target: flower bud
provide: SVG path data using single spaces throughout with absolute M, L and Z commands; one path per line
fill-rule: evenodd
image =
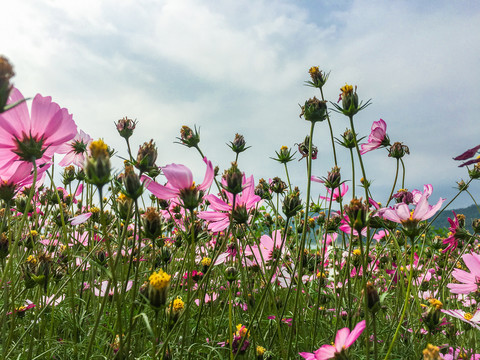
M 468 186 L 463 179 L 457 182 L 459 192 L 460 191 L 464 191 L 468 189 Z
M 119 135 L 127 140 L 131 137 L 136 126 L 137 122 L 135 119 L 135 121 L 126 117 L 124 117 L 116 122 L 115 124 Z
M 309 70 L 310 78 L 311 76 L 311 81 L 306 81 L 306 84 L 313 87 L 321 89 L 324 85 L 329 77 L 329 73 L 326 74 L 321 71 L 318 66 L 312 66 Z
M 75 167 L 72 165 L 65 167 L 63 173 L 62 177 L 63 179 L 63 183 L 65 186 L 69 184 L 73 181 L 75 180 L 76 176 L 75 171 Z
M 387 156 L 392 157 L 398 159 L 399 159 L 403 158 L 405 154 L 410 154 L 408 146 L 404 145 L 403 144 L 399 142 L 395 142 L 389 149 L 389 155 Z
M 169 287 L 171 276 L 160 269 L 159 271 L 154 273 L 150 275 L 149 280 L 149 284 L 147 292 L 147 298 L 149 299 L 150 303 L 153 308 L 158 308 L 165 304 Z
M 408 205 L 413 203 L 414 198 L 413 194 L 406 189 L 399 189 L 396 194 L 395 194 L 391 197 L 396 200 L 397 203 L 404 203 Z
M 301 210 L 302 208 L 302 202 L 300 198 L 300 193 L 298 187 L 295 187 L 294 191 L 286 195 L 283 202 L 282 209 L 287 218 L 290 218 L 295 216 L 297 212 Z
M 341 177 L 340 170 L 341 169 L 336 166 L 334 166 L 330 172 L 329 171 L 326 178 L 324 178 L 324 183 L 327 188 L 334 189 L 340 186 L 341 182 Z
M 8 59 L 0 55 L 0 114 L 10 108 L 12 107 L 10 106 L 7 107 L 7 103 L 11 90 L 13 86 L 10 82 L 10 80 L 15 74 L 12 66 L 9 62 Z
M 424 349 L 422 353 L 423 355 L 423 360 L 440 360 L 444 358 L 440 353 L 440 348 L 431 344 L 428 344 L 426 348 Z
M 166 309 L 166 313 L 172 323 L 174 323 L 178 320 L 179 316 L 183 313 L 184 309 L 184 303 L 181 297 L 177 297 L 177 298 L 172 301 L 174 302 L 170 302 L 170 303 Z
M 301 110 L 300 118 L 303 116 L 305 120 L 313 122 L 324 121 L 327 117 L 327 108 L 326 101 L 322 101 L 314 97 L 305 102 L 304 106 L 300 106 Z
M 480 233 L 480 219 L 474 219 L 472 223 L 472 227 L 474 231 L 475 235 L 476 234 Z
M 0 236 L 0 259 L 2 260 L 6 258 L 9 253 L 9 242 L 8 237 L 4 234 L 6 233 L 1 233 Z
M 95 185 L 100 188 L 104 185 L 110 181 L 110 173 L 111 169 L 110 160 L 110 155 L 108 151 L 108 146 L 102 141 L 104 140 L 98 139 L 100 140 L 94 141 L 90 144 L 90 148 L 91 156 L 87 160 L 85 168 L 86 178 L 88 182 Z
M 270 185 L 270 190 L 275 193 L 278 194 L 282 194 L 287 188 L 287 187 L 286 183 L 282 181 L 279 177 L 274 177 L 271 182 Z
M 367 226 L 367 219 L 368 209 L 367 205 L 362 203 L 362 198 L 359 199 L 355 198 L 351 200 L 350 205 L 345 205 L 344 210 L 349 219 L 349 225 L 351 226 L 360 233 L 363 228 Z
M 342 135 L 342 137 L 343 141 L 341 141 L 337 140 L 338 143 L 346 148 L 351 149 L 355 148 L 355 137 L 351 129 L 346 129 L 346 130 Z
M 298 149 L 299 153 L 303 156 L 299 159 L 299 161 L 303 159 L 303 158 L 307 158 L 309 154 L 309 147 L 310 137 L 307 135 L 305 138 L 304 142 L 299 144 L 294 144 L 298 145 Z M 312 144 L 312 158 L 313 160 L 317 158 L 318 150 L 318 148 Z
M 143 220 L 145 235 L 152 240 L 154 240 L 161 235 L 162 230 L 160 214 L 158 212 L 155 208 L 149 207 L 143 215 Z
M 379 310 L 380 306 L 380 300 L 379 295 L 373 284 L 371 282 L 367 282 L 366 286 L 367 298 L 367 304 L 369 309 L 374 313 Z
M 260 198 L 264 200 L 268 200 L 272 199 L 271 193 L 270 192 L 270 188 L 267 182 L 262 178 L 259 181 L 258 185 L 256 186 L 254 191 L 255 195 L 260 196 Z
M 245 205 L 237 205 L 232 211 L 232 216 L 235 224 L 245 224 L 248 222 L 249 216 L 248 212 Z
M 143 192 L 143 187 L 138 176 L 135 172 L 132 165 L 125 165 L 125 174 L 123 178 L 123 182 L 125 195 L 134 200 L 141 196 Z
M 476 164 L 475 164 L 473 168 L 470 170 L 468 172 L 471 179 L 479 179 L 480 177 L 480 164 L 478 163 Z
M 229 143 L 231 144 L 227 146 L 229 146 L 236 154 L 238 154 L 248 149 L 250 147 L 245 147 L 246 143 L 244 138 L 243 135 L 239 135 L 238 132 L 235 136 L 234 141 Z
M 157 157 L 157 150 L 152 138 L 149 143 L 145 142 L 141 147 L 140 145 L 137 156 L 137 160 L 135 166 L 141 173 L 148 172 L 156 168 L 155 164 Z
M 277 156 L 276 158 L 270 158 L 272 159 L 279 162 L 283 164 L 286 164 L 294 160 L 293 156 L 291 153 L 291 149 L 290 149 L 286 146 L 282 146 L 279 152 L 275 151 Z
M 199 130 L 198 132 L 195 126 L 193 130 L 187 126 L 182 126 L 181 130 L 180 131 L 180 138 L 176 138 L 181 141 L 180 142 L 181 144 L 190 148 L 193 147 L 197 147 L 200 141 L 200 139 Z
M 235 195 L 241 193 L 243 189 L 243 175 L 237 166 L 237 162 L 233 162 L 230 169 L 224 171 L 223 179 L 227 184 L 222 186 L 225 190 Z
M 234 267 L 227 267 L 225 271 L 225 277 L 228 282 L 231 283 L 237 279 L 238 272 L 236 268 Z

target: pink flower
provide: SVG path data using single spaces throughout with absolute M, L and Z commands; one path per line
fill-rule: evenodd
M 31 117 L 25 101 L 12 109 L 0 114 L 0 169 L 4 169 L 18 163 L 18 166 L 22 161 L 29 162 L 36 161 L 40 164 L 49 163 L 53 155 L 63 144 L 75 137 L 77 132 L 77 128 L 72 116 L 68 111 L 52 101 L 51 97 L 43 97 L 38 93 L 32 101 Z M 9 103 L 14 103 L 23 99 L 23 96 L 18 89 L 13 88 L 10 94 Z
M 78 225 L 83 223 L 87 221 L 92 215 L 91 211 L 86 213 L 82 214 L 74 217 L 68 220 L 70 221 L 72 225 Z
M 351 346 L 363 332 L 366 326 L 365 320 L 361 320 L 355 327 L 351 332 L 348 328 L 341 329 L 337 332 L 334 345 L 324 345 L 317 350 L 313 353 L 308 353 L 304 352 L 299 354 L 305 359 L 310 360 L 324 360 L 337 358 L 336 357 L 337 354 L 341 354 L 344 350 Z
M 93 139 L 87 134 L 81 130 L 80 130 L 72 140 L 64 144 L 58 149 L 58 153 L 62 154 L 66 154 L 63 159 L 58 164 L 63 167 L 73 164 L 83 169 L 86 159 L 86 157 L 89 153 L 89 146 Z
M 261 235 L 260 241 L 258 245 L 251 246 L 247 246 L 245 253 L 246 256 L 254 256 L 255 260 L 253 263 L 258 266 L 262 267 L 262 265 L 273 259 L 284 256 L 285 249 L 281 248 L 282 242 L 281 230 L 276 230 L 278 231 L 273 232 L 271 237 L 267 235 Z
M 183 165 L 179 164 L 169 164 L 162 168 L 162 171 L 169 182 L 165 185 L 161 185 L 153 181 L 149 178 L 143 175 L 141 179 L 144 181 L 146 186 L 157 198 L 166 200 L 175 198 L 180 196 L 182 192 L 190 190 L 195 191 L 204 191 L 208 189 L 213 182 L 214 174 L 212 163 L 205 158 L 204 161 L 207 165 L 205 176 L 202 184 L 196 186 L 193 180 L 193 175 L 190 169 Z
M 460 283 L 449 283 L 447 286 L 452 293 L 459 294 L 468 294 L 477 291 L 480 283 L 480 255 L 474 253 L 466 254 L 462 256 L 464 262 L 470 271 L 470 273 L 464 270 L 456 269 L 452 272 L 452 276 Z
M 378 148 L 382 146 L 388 146 L 390 143 L 388 136 L 386 134 L 386 130 L 387 126 L 385 122 L 381 119 L 372 123 L 371 132 L 368 139 L 368 143 L 365 144 L 361 144 L 360 154 L 364 154 L 368 152 Z
M 227 199 L 228 203 L 212 194 L 208 195 L 206 198 L 210 203 L 210 207 L 215 211 L 203 211 L 198 214 L 199 218 L 209 221 L 208 229 L 214 232 L 218 232 L 226 229 L 230 223 L 230 215 L 233 205 L 233 196 L 230 192 L 223 191 Z M 245 211 L 248 214 L 252 208 L 254 208 L 261 199 L 258 195 L 255 195 L 254 180 L 252 176 L 247 179 L 244 176 L 242 181 L 243 189 L 241 193 L 236 195 L 235 200 L 235 209 L 238 209 L 243 206 Z
M 331 200 L 331 196 L 333 201 L 335 201 L 339 202 L 344 196 L 348 191 L 349 187 L 344 183 L 342 183 L 340 189 L 340 187 L 336 187 L 333 192 L 333 197 L 332 194 L 332 190 L 329 188 L 327 188 L 328 196 L 326 197 L 320 196 L 320 198 L 326 200 L 327 202 Z M 311 180 L 315 182 L 323 183 L 326 182 L 322 179 L 312 175 Z
M 478 311 L 474 314 L 468 313 L 462 310 L 444 310 L 442 309 L 441 311 L 446 314 L 452 316 L 465 322 L 478 329 L 480 329 L 480 311 Z
M 443 250 L 441 251 L 444 253 L 450 250 L 452 250 L 452 251 L 456 249 L 458 245 L 458 240 L 456 236 L 456 231 L 458 227 L 459 229 L 459 222 L 456 213 L 452 211 L 454 215 L 454 219 L 448 218 L 449 223 L 451 225 L 449 229 L 450 232 L 449 237 L 443 240 L 443 244 L 448 244 L 448 246 Z
M 436 205 L 430 206 L 427 199 L 429 195 L 427 192 L 424 192 L 421 197 L 416 206 L 414 210 L 411 212 L 407 204 L 403 203 L 396 204 L 393 208 L 387 208 L 382 212 L 382 216 L 386 219 L 404 225 L 414 224 L 415 225 L 419 222 L 430 218 L 439 210 L 445 199 L 440 198 Z

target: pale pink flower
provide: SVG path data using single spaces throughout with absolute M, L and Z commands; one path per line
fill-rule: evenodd
M 22 161 L 29 162 L 36 161 L 41 164 L 50 162 L 54 153 L 58 152 L 59 147 L 73 138 L 77 132 L 77 128 L 72 116 L 68 111 L 52 101 L 51 97 L 43 97 L 38 93 L 32 101 L 31 117 L 25 101 L 0 115 L 0 169 L 4 169 L 14 165 L 19 166 Z M 14 103 L 23 99 L 23 95 L 14 87 L 10 93 L 9 103 Z
M 254 259 L 253 263 L 261 267 L 263 265 L 272 259 L 276 259 L 283 256 L 286 250 L 282 246 L 282 237 L 281 232 L 282 231 L 278 230 L 273 232 L 271 237 L 267 235 L 262 235 L 258 245 L 251 246 L 247 246 L 245 253 L 246 256 L 253 256 Z
M 445 199 L 440 198 L 436 205 L 430 206 L 427 199 L 428 197 L 428 193 L 424 192 L 418 202 L 413 212 L 411 212 L 407 204 L 401 203 L 397 204 L 393 207 L 383 210 L 382 215 L 384 218 L 397 223 L 404 224 L 408 222 L 419 222 L 430 218 L 439 210 Z
M 337 332 L 334 345 L 324 345 L 317 350 L 313 353 L 307 353 L 305 352 L 299 353 L 304 359 L 311 360 L 325 360 L 332 359 L 336 358 L 336 354 L 340 354 L 354 343 L 364 330 L 366 326 L 365 320 L 361 320 L 355 327 L 351 332 L 348 328 L 342 328 Z
M 447 286 L 452 293 L 459 294 L 468 294 L 477 291 L 479 287 L 480 283 L 480 255 L 474 253 L 462 255 L 462 258 L 465 264 L 470 271 L 470 273 L 464 270 L 458 269 L 453 269 L 452 276 L 460 283 L 449 283 Z
M 477 329 L 480 329 L 480 311 L 478 311 L 474 314 L 469 313 L 462 310 L 446 310 L 442 309 L 441 311 L 446 314 L 454 317 L 460 320 L 469 324 Z
M 384 120 L 380 119 L 379 121 L 374 121 L 371 128 L 371 132 L 368 139 L 368 143 L 361 144 L 360 154 L 364 154 L 368 152 L 378 148 L 382 146 L 389 146 L 390 142 L 386 134 L 386 130 L 387 126 Z
M 64 158 L 58 164 L 63 167 L 73 164 L 81 168 L 84 167 L 87 155 L 89 155 L 89 146 L 93 139 L 87 134 L 81 130 L 80 130 L 72 140 L 64 144 L 59 148 L 57 152 L 61 154 L 65 154 Z
M 91 211 L 86 213 L 82 214 L 74 217 L 70 219 L 69 220 L 72 225 L 78 225 L 86 222 L 92 215 Z

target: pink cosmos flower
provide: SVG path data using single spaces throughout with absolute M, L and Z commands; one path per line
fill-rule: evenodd
M 230 223 L 230 214 L 232 210 L 233 196 L 230 192 L 223 191 L 227 199 L 228 203 L 212 194 L 205 197 L 210 203 L 210 207 L 215 211 L 203 211 L 198 214 L 199 218 L 209 221 L 208 229 L 214 232 L 218 232 L 226 229 Z M 256 206 L 256 204 L 262 199 L 257 195 L 255 195 L 254 180 L 253 175 L 247 179 L 244 176 L 242 181 L 243 189 L 241 193 L 236 195 L 235 202 L 235 208 L 244 207 L 247 213 Z
M 254 256 L 255 260 L 252 262 L 261 267 L 269 261 L 283 256 L 285 252 L 285 247 L 281 248 L 282 240 L 281 231 L 277 230 L 272 233 L 272 237 L 265 235 L 261 235 L 260 241 L 258 245 L 251 246 L 247 246 L 245 253 L 246 256 Z
M 325 360 L 337 358 L 336 357 L 337 354 L 341 354 L 343 352 L 354 343 L 364 330 L 366 326 L 365 320 L 361 320 L 355 327 L 351 332 L 348 328 L 341 329 L 337 332 L 334 345 L 324 345 L 317 350 L 313 353 L 307 353 L 305 352 L 299 353 L 304 359 L 311 360 Z
M 467 359 L 467 354 L 471 354 L 469 360 L 480 360 L 480 354 L 474 352 L 474 350 L 470 349 L 468 350 L 463 348 L 452 349 L 454 348 L 450 347 L 447 354 L 443 355 L 443 359 L 446 360 L 452 360 Z
M 461 320 L 461 321 L 465 322 L 478 329 L 480 329 L 480 311 L 478 311 L 474 314 L 468 313 L 462 310 L 446 310 L 442 309 L 441 311 L 446 314 L 454 317 Z
M 162 168 L 162 171 L 168 181 L 166 185 L 161 185 L 155 182 L 143 174 L 141 178 L 145 183 L 147 189 L 151 191 L 157 198 L 166 200 L 173 199 L 179 196 L 183 190 L 187 190 L 194 189 L 204 191 L 208 189 L 213 182 L 214 174 L 212 163 L 205 158 L 203 159 L 207 166 L 207 167 L 204 179 L 202 184 L 195 186 L 193 179 L 193 175 L 190 169 L 181 164 L 169 164 Z
M 329 202 L 332 197 L 333 202 L 334 201 L 335 201 L 339 202 L 345 195 L 348 191 L 349 187 L 344 183 L 342 183 L 340 187 L 335 188 L 333 191 L 333 196 L 332 194 L 332 190 L 329 188 L 327 188 L 328 196 L 326 197 L 320 196 L 320 198 L 325 200 L 325 201 Z M 317 177 L 313 176 L 311 178 L 312 181 L 319 182 L 323 183 L 324 181 Z
M 368 139 L 368 143 L 364 144 L 361 144 L 360 154 L 364 154 L 368 152 L 378 148 L 382 146 L 388 146 L 390 142 L 386 134 L 386 130 L 387 126 L 384 120 L 380 119 L 379 121 L 374 121 L 371 128 L 371 132 Z
M 452 293 L 459 294 L 468 294 L 477 291 L 479 287 L 480 281 L 480 255 L 474 253 L 466 254 L 462 256 L 463 261 L 470 271 L 470 273 L 464 270 L 456 269 L 452 272 L 452 276 L 460 283 L 449 283 L 447 286 Z
M 50 162 L 53 155 L 63 144 L 75 137 L 77 128 L 72 116 L 67 109 L 62 108 L 49 97 L 44 97 L 37 93 L 33 101 L 30 115 L 25 101 L 0 115 L 0 169 L 4 169 L 13 165 L 19 166 L 21 162 L 28 162 L 37 161 L 41 164 Z M 23 99 L 23 95 L 14 87 L 10 93 L 9 103 L 14 103 Z
M 416 206 L 416 207 L 412 213 L 407 205 L 403 203 L 396 204 L 393 208 L 387 208 L 382 212 L 382 216 L 386 219 L 403 225 L 410 222 L 419 222 L 430 218 L 439 210 L 445 199 L 440 198 L 436 205 L 430 206 L 427 199 L 428 197 L 428 193 L 424 192 L 421 197 Z
M 456 249 L 458 245 L 458 240 L 456 236 L 456 231 L 458 227 L 459 229 L 459 222 L 456 213 L 452 211 L 454 215 L 454 219 L 448 218 L 448 221 L 451 225 L 449 229 L 450 232 L 449 237 L 443 240 L 443 244 L 448 244 L 448 246 L 443 250 L 441 251 L 444 253 L 450 250 L 452 251 Z
M 80 130 L 72 140 L 64 144 L 59 148 L 57 152 L 61 154 L 65 154 L 64 158 L 58 164 L 63 167 L 73 164 L 83 169 L 86 160 L 86 156 L 89 155 L 89 146 L 93 139 L 87 134 L 81 130 Z
M 91 211 L 86 213 L 82 214 L 74 217 L 68 220 L 70 221 L 72 225 L 78 225 L 86 222 L 92 215 Z

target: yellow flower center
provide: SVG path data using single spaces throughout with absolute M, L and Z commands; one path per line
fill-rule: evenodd
M 210 266 L 211 264 L 211 260 L 212 262 L 211 258 L 207 257 L 204 257 L 201 262 L 202 265 L 205 266 Z
M 171 275 L 170 275 L 166 273 L 161 269 L 160 268 L 159 272 L 154 272 L 149 278 L 150 285 L 159 290 L 163 289 L 168 286 L 171 278 Z
M 96 159 L 101 156 L 104 157 L 108 157 L 108 147 L 106 143 L 101 139 L 94 141 L 90 144 L 90 148 L 91 154 L 94 159 Z
M 466 313 L 465 312 L 464 317 L 467 321 L 470 321 L 473 317 L 474 316 L 470 313 Z
M 344 95 L 348 94 L 353 92 L 353 86 L 351 85 L 345 84 L 345 86 L 344 86 L 340 89 Z
M 174 312 L 178 312 L 184 309 L 184 303 L 180 297 L 177 297 L 173 302 L 173 306 L 171 305 Z
M 353 249 L 353 254 L 356 256 L 360 256 L 361 254 L 361 253 L 360 249 L 355 249 L 354 251 Z

